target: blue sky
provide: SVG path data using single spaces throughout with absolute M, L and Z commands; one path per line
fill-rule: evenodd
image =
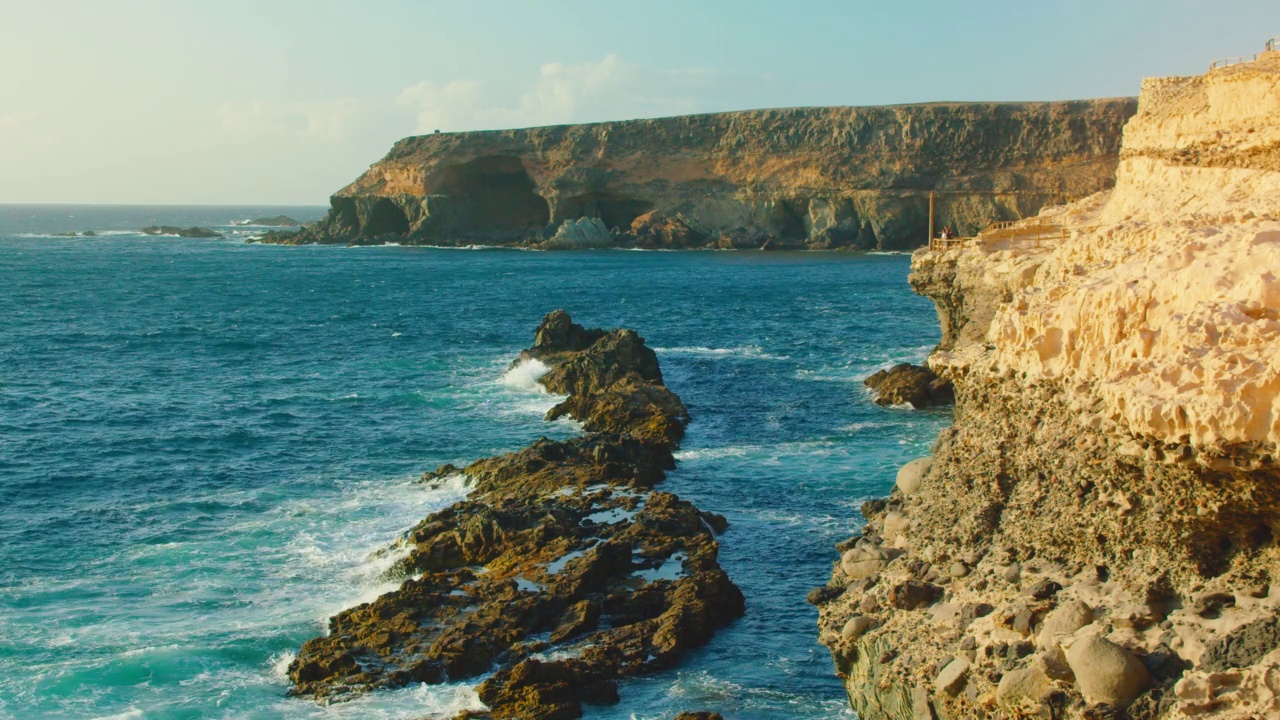
M 323 203 L 404 135 L 439 129 L 446 131 L 591 121 L 776 106 L 888 104 L 956 100 L 1053 100 L 1137 94 L 1143 76 L 1201 73 L 1214 58 L 1257 52 L 1268 37 L 1280 34 L 1280 4 L 1274 0 L 1130 0 L 917 2 L 698 0 L 488 2 L 236 0 L 117 0 L 111 3 L 46 0 L 0 6 L 0 202 L 193 203 Z

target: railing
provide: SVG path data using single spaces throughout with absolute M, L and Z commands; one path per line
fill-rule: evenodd
M 1212 71 L 1216 69 L 1233 65 L 1256 61 L 1259 55 L 1258 53 L 1253 55 L 1232 57 L 1214 61 L 1210 65 L 1209 70 Z
M 972 237 L 959 237 L 945 238 L 937 237 L 930 240 L 929 246 L 931 251 L 936 252 L 944 252 L 952 248 L 958 247 L 973 239 Z
M 1259 53 L 1251 55 L 1232 57 L 1214 61 L 1210 65 L 1209 70 L 1212 71 L 1216 69 L 1233 65 L 1255 61 L 1264 53 L 1276 52 L 1280 45 L 1280 36 L 1276 36 L 1266 41 L 1263 53 Z
M 1038 245 L 1043 239 L 1055 239 L 1060 240 L 1066 238 L 1066 228 L 1054 218 L 1036 217 L 1017 221 L 1008 221 L 996 223 L 988 227 L 979 233 L 977 239 L 984 242 L 999 239 L 1020 240 L 1032 240 Z

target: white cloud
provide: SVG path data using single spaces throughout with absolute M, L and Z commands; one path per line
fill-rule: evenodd
M 483 80 L 457 80 L 441 85 L 426 80 L 409 87 L 400 94 L 399 103 L 416 112 L 418 132 L 494 129 L 681 114 L 705 108 L 721 77 L 719 73 L 701 70 L 655 70 L 627 62 L 612 54 L 598 61 L 579 64 L 549 63 L 542 66 L 538 75 L 529 87 L 503 89 Z
M 219 121 L 224 132 L 230 135 L 255 138 L 262 137 L 290 137 L 306 141 L 332 143 L 344 140 L 352 120 L 360 108 L 356 101 L 347 99 L 328 101 L 284 103 L 272 101 L 226 102 L 219 106 L 217 112 Z

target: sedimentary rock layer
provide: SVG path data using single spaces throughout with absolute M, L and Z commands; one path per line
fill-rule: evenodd
M 937 222 L 969 234 L 994 221 L 1025 217 L 1045 206 L 1079 198 L 1110 187 L 1114 176 L 1121 129 L 1136 107 L 1129 98 L 1051 103 L 951 103 L 885 107 L 840 107 L 766 110 L 515 130 L 437 134 L 406 138 L 353 183 L 332 196 L 329 217 L 301 233 L 268 235 L 270 242 L 367 242 L 541 244 L 566 222 L 594 216 L 611 233 L 590 235 L 590 245 L 602 242 L 642 247 L 838 247 L 898 249 L 919 247 L 927 239 L 929 190 L 937 190 Z
M 1115 190 L 1044 214 L 1069 228 L 1064 239 L 1049 244 L 1013 238 L 914 256 L 911 284 L 936 302 L 945 337 L 929 364 L 956 387 L 955 425 L 940 435 L 931 458 L 904 467 L 890 497 L 866 504 L 864 533 L 844 543 L 830 585 L 811 596 L 821 607 L 820 629 L 862 717 L 1255 718 L 1280 716 L 1280 588 L 1274 588 L 1280 552 L 1280 468 L 1276 464 L 1280 391 L 1280 175 L 1280 52 L 1253 61 L 1195 77 L 1146 81 L 1137 113 L 1126 128 Z
M 655 488 L 674 465 L 673 454 L 689 418 L 679 398 L 664 386 L 656 356 L 632 330 L 586 330 L 561 310 L 547 316 L 537 332 L 535 344 L 516 360 L 546 372 L 539 381 L 551 392 L 569 396 L 548 414 L 550 419 L 568 414 L 581 422 L 587 434 L 565 442 L 542 439 L 518 452 L 479 461 L 462 470 L 448 465 L 424 477 L 429 484 L 464 476 L 474 491 L 463 501 L 429 516 L 407 533 L 399 550 L 405 554 L 392 572 L 405 580 L 399 589 L 332 617 L 328 635 L 308 640 L 289 669 L 294 694 L 336 699 L 377 688 L 490 676 L 478 686 L 479 697 L 491 710 L 474 717 L 544 719 L 580 717 L 582 703 L 617 703 L 616 679 L 671 667 L 683 652 L 706 642 L 717 629 L 743 614 L 743 596 L 718 565 L 715 533 L 725 531 L 725 520 Z

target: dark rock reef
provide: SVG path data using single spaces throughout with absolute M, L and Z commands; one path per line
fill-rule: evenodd
M 548 719 L 580 717 L 582 705 L 618 702 L 617 679 L 671 667 L 685 651 L 706 643 L 718 629 L 743 614 L 743 596 L 718 565 L 716 533 L 726 528 L 724 519 L 656 488 L 674 465 L 673 454 L 689 418 L 679 398 L 665 387 L 655 354 L 633 330 L 587 330 L 558 310 L 545 317 L 534 343 L 515 363 L 541 363 L 547 370 L 540 382 L 551 392 L 569 395 L 547 417 L 571 416 L 581 421 L 587 434 L 567 441 L 540 440 L 521 451 L 478 461 L 461 470 L 447 465 L 423 477 L 430 484 L 463 473 L 473 489 L 469 497 L 424 519 L 402 539 L 406 554 L 391 571 L 406 579 L 399 589 L 332 617 L 328 635 L 308 640 L 289 669 L 294 694 L 332 700 L 377 688 L 472 678 L 491 673 L 476 689 L 489 710 L 469 717 Z
M 940 377 L 929 368 L 908 363 L 902 363 L 886 370 L 880 370 L 864 380 L 864 384 L 876 393 L 875 401 L 877 405 L 887 406 L 908 404 L 917 409 L 947 405 L 954 403 L 954 391 L 950 381 Z
M 553 248 L 614 246 L 648 248 L 797 249 L 910 249 L 926 242 L 930 190 L 937 191 L 937 220 L 969 234 L 992 222 L 1032 216 L 1043 206 L 1085 196 L 1112 186 L 1123 124 L 1136 110 L 1134 98 L 1052 103 L 943 103 L 903 106 L 776 109 L 514 130 L 436 134 L 405 138 L 351 185 L 333 194 L 328 218 L 301 232 L 268 234 L 263 241 L 287 244 L 320 243 L 492 244 L 540 246 L 555 238 Z M 600 226 L 584 234 L 577 221 L 598 218 Z M 558 232 L 572 222 L 575 233 Z
M 147 235 L 160 236 L 175 236 L 185 238 L 213 238 L 222 237 L 221 234 L 208 228 L 200 227 L 194 227 L 184 228 L 173 226 L 149 226 L 142 229 L 140 232 Z

